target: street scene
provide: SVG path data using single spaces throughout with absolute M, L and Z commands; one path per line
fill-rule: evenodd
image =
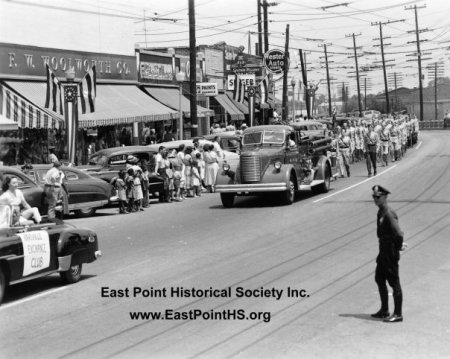
M 448 297 L 450 202 L 450 87 L 445 2 L 335 2 L 184 1 L 163 4 L 133 0 L 126 6 L 110 1 L 91 3 L 45 0 L 41 2 L 0 1 L 0 297 L 0 358 L 450 358 Z M 40 32 L 23 31 L 13 24 L 25 21 Z

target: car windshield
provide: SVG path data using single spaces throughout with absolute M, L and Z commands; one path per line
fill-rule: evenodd
M 95 165 L 104 166 L 108 164 L 108 160 L 107 156 L 98 154 L 99 155 L 94 155 L 90 157 L 89 162 L 90 165 Z
M 285 133 L 282 131 L 265 130 L 267 131 L 255 132 L 244 134 L 242 141 L 242 145 L 263 144 L 276 144 L 280 145 L 284 143 Z

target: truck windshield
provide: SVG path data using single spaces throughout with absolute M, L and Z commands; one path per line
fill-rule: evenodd
M 284 143 L 285 135 L 283 131 L 276 131 L 266 130 L 268 131 L 255 132 L 249 133 L 244 135 L 242 142 L 243 145 L 266 144 L 276 144 L 280 145 Z

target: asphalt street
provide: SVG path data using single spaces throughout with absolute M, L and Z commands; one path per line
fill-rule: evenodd
M 98 234 L 103 258 L 84 267 L 82 281 L 73 285 L 61 287 L 58 276 L 51 276 L 10 288 L 0 309 L 0 358 L 330 358 L 450 358 L 450 310 L 448 305 L 450 264 L 449 228 L 450 222 L 450 131 L 429 131 L 420 133 L 419 144 L 400 161 L 378 169 L 378 176 L 368 178 L 364 162 L 352 165 L 352 177 L 334 181 L 330 193 L 314 196 L 307 192 L 298 194 L 294 205 L 284 206 L 276 196 L 237 198 L 235 208 L 223 209 L 218 194 L 207 194 L 181 203 L 161 204 L 155 202 L 144 212 L 120 216 L 115 209 L 105 209 L 88 219 L 70 218 L 68 223 L 93 229 Z M 408 247 L 400 260 L 400 273 L 404 296 L 404 322 L 391 324 L 372 319 L 369 315 L 379 309 L 379 298 L 374 278 L 375 260 L 378 250 L 376 231 L 376 208 L 371 197 L 371 187 L 377 183 L 390 190 L 389 203 L 397 211 Z M 165 320 L 131 319 L 131 312 L 166 312 Z M 246 318 L 210 319 L 215 313 L 224 314 L 242 310 Z M 186 316 L 202 312 L 202 318 L 169 318 L 166 309 Z M 193 288 L 201 291 L 209 297 L 187 297 Z M 211 292 L 224 296 L 210 297 Z M 180 298 L 180 287 L 186 290 Z

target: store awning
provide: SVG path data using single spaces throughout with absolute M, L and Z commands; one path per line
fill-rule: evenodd
M 175 88 L 154 87 L 148 86 L 144 86 L 145 91 L 151 96 L 163 104 L 175 110 L 179 110 L 180 102 L 180 97 L 179 90 Z M 183 114 L 186 118 L 190 118 L 190 101 L 186 97 L 182 95 L 181 98 L 181 109 Z M 197 116 L 200 117 L 210 116 L 214 116 L 214 111 L 201 106 L 197 104 Z
M 44 108 L 46 88 L 45 83 L 33 82 L 21 82 L 5 81 L 10 88 L 0 84 L 0 114 L 7 119 L 16 123 L 18 127 L 25 128 L 51 128 L 55 129 L 63 127 L 64 121 L 61 115 Z
M 87 127 L 102 126 L 140 122 L 150 122 L 175 119 L 178 118 L 178 112 L 153 99 L 142 91 L 137 86 L 131 85 L 109 85 L 97 84 L 97 94 L 95 102 L 95 112 L 84 114 L 80 111 L 79 122 L 80 127 Z
M 246 118 L 245 117 L 244 113 L 239 110 L 233 103 L 226 94 L 219 94 L 214 97 L 217 101 L 231 117 L 231 120 L 243 120 Z
M 18 128 L 18 124 L 12 120 L 11 120 L 0 114 L 0 131 L 10 131 L 17 130 Z

